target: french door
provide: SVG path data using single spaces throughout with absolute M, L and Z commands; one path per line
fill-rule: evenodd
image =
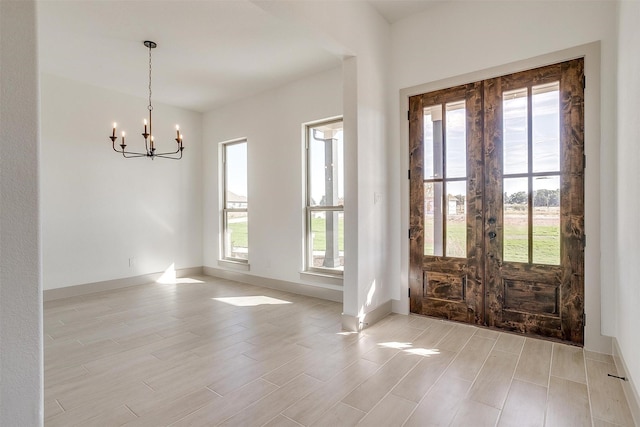
M 583 344 L 584 266 L 584 167 L 583 119 L 584 99 L 583 59 L 567 62 L 411 97 L 409 114 L 410 154 L 410 312 L 564 340 Z

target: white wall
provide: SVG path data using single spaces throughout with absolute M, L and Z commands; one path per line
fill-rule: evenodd
M 638 54 L 640 47 L 640 3 L 632 1 L 624 1 L 620 3 L 618 81 L 618 125 L 617 192 L 618 196 L 617 215 L 618 220 L 617 249 L 618 257 L 615 267 L 619 273 L 616 304 L 617 310 L 617 340 L 631 377 L 636 383 L 636 396 L 640 395 L 637 388 L 640 383 L 640 333 L 637 328 L 640 323 L 640 287 L 637 280 L 640 275 L 640 223 L 637 216 L 640 211 L 640 189 L 638 185 L 638 166 L 640 162 L 640 122 L 637 115 L 640 110 L 640 61 Z
M 12 2 L 4 0 L 0 3 L 0 137 L 2 152 L 0 159 L 0 426 L 41 426 L 43 422 L 43 384 L 42 291 L 40 271 L 40 234 L 38 196 L 38 140 L 39 136 L 37 44 L 35 3 L 31 1 Z
M 122 129 L 127 132 L 127 150 L 144 150 L 142 121 L 147 113 L 147 100 L 83 84 L 51 75 L 41 75 L 42 150 L 41 171 L 41 191 L 43 246 L 43 276 L 45 289 L 50 289 L 161 272 L 174 264 L 176 269 L 202 266 L 202 260 L 202 114 L 154 103 L 153 120 L 157 148 L 168 151 L 175 149 L 175 124 L 179 123 L 184 134 L 184 155 L 181 161 L 144 158 L 126 159 L 112 150 L 110 136 L 113 122 L 118 122 L 118 135 Z M 134 265 L 129 267 L 129 258 L 135 258 Z
M 387 184 L 388 173 L 386 160 L 388 135 L 387 116 L 390 29 L 388 23 L 366 2 L 347 1 L 343 2 L 307 2 L 282 0 L 275 2 L 256 2 L 257 5 L 283 18 L 297 22 L 299 27 L 328 50 L 343 57 L 345 166 L 345 257 L 343 325 L 356 329 L 366 314 L 390 301 L 391 283 L 396 283 L 396 278 L 388 274 L 389 254 L 387 244 L 389 230 L 387 193 L 390 188 Z
M 300 278 L 303 264 L 304 201 L 303 196 L 303 123 L 342 115 L 342 88 L 341 69 L 337 68 L 311 76 L 204 114 L 204 189 L 203 244 L 204 266 L 215 268 L 228 268 L 223 264 L 218 266 L 220 225 L 219 186 L 219 146 L 221 142 L 246 137 L 248 144 L 249 265 L 248 274 L 296 283 L 322 284 L 322 280 L 311 281 Z M 351 166 L 346 163 L 345 170 Z
M 401 106 L 398 94 L 401 89 L 444 80 L 471 73 L 482 75 L 485 70 L 596 41 L 601 41 L 600 80 L 587 77 L 586 134 L 586 147 L 588 158 L 586 174 L 586 224 L 588 239 L 586 254 L 586 348 L 610 353 L 610 340 L 601 337 L 601 293 L 609 295 L 613 274 L 615 222 L 609 207 L 614 205 L 614 178 L 615 140 L 616 2 L 531 2 L 527 1 L 511 2 L 498 1 L 466 2 L 459 1 L 440 4 L 421 14 L 399 21 L 392 26 L 392 78 L 390 100 L 390 122 L 391 136 L 388 154 L 391 169 L 390 186 L 396 191 L 390 191 L 391 223 L 396 225 L 389 242 L 389 252 L 403 254 L 390 265 L 390 277 L 402 277 L 399 285 L 393 290 L 394 310 L 404 312 L 408 309 L 407 289 L 408 245 L 406 234 L 408 227 L 408 182 L 405 175 L 408 165 L 407 141 L 401 138 L 401 126 L 406 126 L 406 105 Z M 605 306 L 604 331 L 609 334 L 613 333 L 611 316 L 615 308 L 610 301 Z M 594 91 L 594 85 L 599 85 L 601 96 L 596 106 L 588 102 Z M 591 69 L 596 68 L 597 54 L 584 59 Z M 600 222 L 600 209 L 608 220 Z M 546 64 L 527 64 L 532 67 Z

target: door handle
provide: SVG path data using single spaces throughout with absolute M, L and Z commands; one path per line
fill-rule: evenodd
M 495 239 L 497 235 L 494 231 L 490 231 L 488 234 L 488 235 L 491 240 Z

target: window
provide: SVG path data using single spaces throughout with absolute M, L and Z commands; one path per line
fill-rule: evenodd
M 248 263 L 248 207 L 247 174 L 247 140 L 241 140 L 222 144 L 222 165 L 223 175 L 222 184 L 223 204 L 222 227 L 223 231 L 221 240 L 222 259 L 240 262 Z
M 306 234 L 305 249 L 306 271 L 337 275 L 342 275 L 344 266 L 344 183 L 343 144 L 343 121 L 339 119 L 306 126 L 306 170 L 307 174 L 306 197 Z

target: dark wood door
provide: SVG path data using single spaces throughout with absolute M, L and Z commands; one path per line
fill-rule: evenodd
M 410 98 L 410 211 L 410 254 L 411 312 L 472 323 L 481 323 L 483 319 L 483 294 L 482 290 L 484 269 L 478 251 L 482 251 L 483 234 L 482 225 L 483 160 L 482 145 L 482 83 L 474 83 Z
M 411 312 L 564 340 L 583 344 L 584 250 L 583 59 L 559 64 L 417 96 L 410 97 L 410 266 Z

